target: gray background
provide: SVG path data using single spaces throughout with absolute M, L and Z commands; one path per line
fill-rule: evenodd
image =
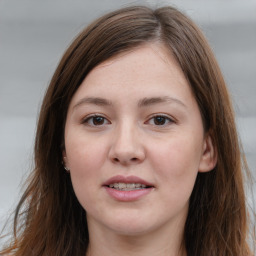
M 256 92 L 256 0 L 224 0 L 220 1 L 208 0 L 152 1 L 123 1 L 113 0 L 109 1 L 69 0 L 0 0 L 0 228 L 16 204 L 19 197 L 22 183 L 32 167 L 33 143 L 37 117 L 44 92 L 60 58 L 74 36 L 91 20 L 114 8 L 126 6 L 133 3 L 138 4 L 149 3 L 154 7 L 171 4 L 179 8 L 192 17 L 204 31 L 215 53 L 223 72 L 233 98 L 239 131 L 251 170 L 256 174 L 256 104 L 255 100 Z

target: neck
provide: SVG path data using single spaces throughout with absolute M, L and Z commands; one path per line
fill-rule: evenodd
M 172 231 L 170 228 L 166 229 L 162 226 L 161 230 L 156 230 L 153 232 L 148 232 L 147 234 L 131 235 L 118 234 L 114 232 L 109 231 L 109 232 L 105 229 L 96 230 L 93 227 L 94 232 L 90 232 L 89 228 L 90 240 L 88 250 L 86 256 L 121 256 L 119 255 L 127 256 L 125 255 L 142 256 L 148 255 L 157 256 L 186 256 L 186 251 L 184 247 L 183 240 L 183 229 L 178 229 L 175 226 Z

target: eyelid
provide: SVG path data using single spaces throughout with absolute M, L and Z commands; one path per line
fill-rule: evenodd
M 177 123 L 177 120 L 174 120 L 176 119 L 167 114 L 159 113 L 155 113 L 157 114 L 153 114 L 150 116 L 149 117 L 145 123 L 149 123 L 150 120 L 156 117 L 163 117 L 167 119 L 167 121 L 168 119 L 170 124 L 175 123 Z M 163 125 L 158 125 L 161 126 L 165 126 L 169 124 L 165 124 Z
M 107 121 L 107 125 L 108 124 L 112 124 L 111 123 L 107 117 L 106 117 L 102 114 L 96 113 L 92 113 L 94 114 L 90 114 L 83 118 L 81 121 L 82 124 L 87 125 L 93 127 L 99 127 L 105 125 L 106 125 L 106 123 L 105 123 L 101 125 L 97 125 L 89 124 L 89 120 L 91 120 L 95 117 L 100 117 L 104 119 L 104 121 Z

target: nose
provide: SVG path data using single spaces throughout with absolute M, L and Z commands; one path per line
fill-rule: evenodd
M 145 158 L 145 149 L 142 142 L 142 139 L 138 131 L 135 126 L 125 124 L 115 130 L 114 132 L 113 139 L 111 145 L 110 151 L 109 152 L 109 156 L 112 162 L 118 164 L 116 163 L 123 165 L 128 165 L 137 164 L 143 162 Z

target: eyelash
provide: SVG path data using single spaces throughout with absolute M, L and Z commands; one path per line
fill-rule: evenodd
M 169 124 L 176 122 L 168 116 L 159 114 L 157 114 L 153 116 L 149 119 L 148 120 L 146 123 L 150 123 L 150 122 L 152 119 L 154 123 L 151 125 L 161 126 L 165 126 Z M 156 119 L 156 118 L 160 118 L 164 119 L 164 124 L 157 124 L 155 123 Z M 168 121 L 167 123 L 165 122 Z M 159 119 L 158 121 L 160 121 Z
M 100 115 L 95 114 L 95 115 L 90 116 L 85 118 L 82 122 L 82 123 L 87 125 L 90 126 L 94 127 L 99 126 L 105 125 L 105 123 L 106 125 L 105 121 L 109 122 L 107 124 L 111 124 L 110 123 L 107 118 L 104 117 Z M 101 118 L 103 121 L 103 123 L 101 124 L 89 123 L 92 122 L 96 121 L 96 118 Z
M 101 126 L 108 124 L 111 124 L 111 122 L 106 118 L 100 115 L 95 114 L 95 115 L 90 116 L 85 118 L 82 122 L 82 123 L 92 127 Z M 174 120 L 167 116 L 165 115 L 157 114 L 151 117 L 144 123 L 157 126 L 165 126 L 167 125 L 175 122 Z M 163 120 L 158 120 L 158 122 L 160 121 L 164 121 L 164 123 L 162 124 L 156 124 L 156 118 L 160 118 Z M 94 120 L 95 121 L 98 122 L 99 120 L 97 121 L 96 118 L 101 119 L 102 122 L 99 124 L 95 124 Z M 151 121 L 151 120 L 155 123 L 150 123 Z M 107 124 L 106 122 L 107 120 Z

